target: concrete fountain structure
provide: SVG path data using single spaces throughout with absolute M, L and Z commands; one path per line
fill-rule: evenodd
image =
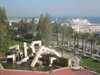
M 32 42 L 29 47 L 27 47 L 27 43 L 25 41 L 24 44 L 24 49 L 22 52 L 19 48 L 19 45 L 11 46 L 10 49 L 10 55 L 7 55 L 7 59 L 12 59 L 14 64 L 16 62 L 16 64 L 20 64 L 19 65 L 23 63 L 24 62 L 28 62 L 26 61 L 30 59 L 30 57 L 33 57 L 33 59 L 30 66 L 33 67 L 37 64 L 36 63 L 40 64 L 41 66 L 43 63 L 43 61 L 39 60 L 40 58 L 44 59 L 42 55 L 48 55 L 44 57 L 46 58 L 45 59 L 49 61 L 49 66 L 53 66 L 52 65 L 54 62 L 61 65 L 62 64 L 67 66 L 71 66 L 71 60 L 63 58 L 62 57 L 60 53 L 59 53 L 54 49 L 49 48 L 41 45 L 41 41 L 32 41 Z M 38 44 L 38 50 L 35 50 L 35 46 L 33 45 Z M 21 58 L 21 60 L 17 61 L 16 60 L 16 58 Z M 12 51 L 13 50 L 16 52 L 12 53 Z M 55 55 L 51 57 L 50 56 L 50 55 Z M 30 51 L 32 52 L 27 52 Z M 64 61 L 62 62 L 60 61 Z M 64 62 L 65 61 L 65 64 Z

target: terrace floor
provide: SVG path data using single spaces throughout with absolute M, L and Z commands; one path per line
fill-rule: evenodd
M 82 71 L 80 70 L 76 71 L 71 68 L 67 68 L 69 69 L 64 69 L 62 70 L 49 73 L 38 73 L 32 72 L 18 71 L 12 71 L 0 70 L 0 75 L 95 75 L 89 71 L 91 70 L 85 69 L 83 67 Z

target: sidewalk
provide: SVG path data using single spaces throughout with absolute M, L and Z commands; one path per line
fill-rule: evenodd
M 4 69 L 4 68 L 0 62 L 0 69 Z

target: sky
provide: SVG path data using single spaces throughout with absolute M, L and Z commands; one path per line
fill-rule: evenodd
M 90 17 L 88 16 L 95 17 L 93 16 L 100 17 L 100 0 L 0 0 L 0 7 L 4 7 L 6 10 L 6 12 L 7 16 L 22 17 L 31 17 L 40 16 L 41 14 L 45 15 L 47 11 L 48 12 L 52 15 L 50 16 L 58 16 L 56 17 L 61 16 L 83 16 L 83 17 L 85 16 Z

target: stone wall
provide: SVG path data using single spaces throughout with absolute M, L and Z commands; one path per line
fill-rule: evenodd
M 68 59 L 60 57 L 59 58 L 58 56 L 56 61 L 55 59 L 53 63 L 56 65 L 59 65 L 63 67 L 69 66 L 68 65 Z

